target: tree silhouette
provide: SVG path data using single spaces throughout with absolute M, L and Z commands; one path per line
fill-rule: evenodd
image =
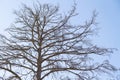
M 46 4 L 41 5 L 40 3 L 37 4 L 33 6 L 35 7 L 29 7 L 23 4 L 23 8 L 18 11 L 14 11 L 17 16 L 16 21 L 10 28 L 6 28 L 9 34 L 9 36 L 7 37 L 3 35 L 0 35 L 0 44 L 1 42 L 0 51 L 0 70 L 4 74 L 0 76 L 8 80 L 52 80 L 52 78 L 58 80 L 70 80 L 68 79 L 77 80 L 91 80 L 97 78 L 96 74 L 100 72 L 106 73 L 110 73 L 110 71 L 115 71 L 116 69 L 115 67 L 108 63 L 110 62 L 106 60 L 101 63 L 92 61 L 96 58 L 91 55 L 102 55 L 112 53 L 112 50 L 107 48 L 101 48 L 93 44 L 89 41 L 90 36 L 94 34 L 94 30 L 96 29 L 96 25 L 95 19 L 97 15 L 96 12 L 93 12 L 93 15 L 90 20 L 86 21 L 85 24 L 76 25 L 72 25 L 72 17 L 76 16 L 76 6 L 73 6 L 71 10 L 66 14 L 63 14 L 59 12 L 59 7 Z

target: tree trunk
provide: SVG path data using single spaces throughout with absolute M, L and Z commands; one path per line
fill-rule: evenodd
M 41 77 L 41 63 L 42 59 L 41 54 L 41 50 L 39 48 L 38 52 L 39 51 L 37 63 L 37 80 L 42 80 Z

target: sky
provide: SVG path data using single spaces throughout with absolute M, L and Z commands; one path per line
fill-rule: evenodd
M 53 4 L 57 5 L 56 4 L 60 6 L 61 11 L 65 12 L 70 10 L 72 5 L 73 5 L 74 1 L 77 3 L 77 13 L 79 13 L 79 16 L 73 22 L 74 24 L 78 24 L 83 21 L 87 20 L 92 14 L 93 10 L 96 10 L 98 12 L 98 16 L 96 21 L 99 23 L 97 27 L 99 28 L 97 36 L 93 38 L 93 43 L 94 43 L 102 47 L 111 48 L 117 48 L 118 50 L 113 53 L 109 58 L 112 64 L 116 66 L 120 67 L 120 62 L 119 64 L 120 58 L 120 35 L 119 37 L 120 33 L 120 0 L 38 0 L 39 1 L 42 3 L 49 3 L 55 5 Z M 12 26 L 11 25 L 15 20 L 15 15 L 13 14 L 14 10 L 18 9 L 20 8 L 22 3 L 24 3 L 28 5 L 32 5 L 33 2 L 37 0 L 0 0 L 0 34 L 2 34 L 7 35 L 4 30 L 8 27 Z

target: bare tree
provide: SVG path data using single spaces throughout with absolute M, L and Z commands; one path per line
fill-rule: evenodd
M 7 80 L 51 80 L 52 78 L 58 80 L 91 80 L 96 78 L 97 73 L 101 72 L 106 73 L 111 73 L 108 71 L 115 71 L 116 69 L 115 67 L 110 64 L 108 60 L 99 63 L 99 60 L 98 62 L 92 61 L 96 58 L 92 56 L 99 55 L 104 55 L 109 53 L 113 53 L 111 49 L 102 48 L 98 47 L 90 42 L 89 40 L 90 36 L 94 34 L 94 30 L 96 29 L 95 23 L 96 25 L 95 19 L 97 15 L 96 12 L 93 12 L 93 15 L 90 20 L 86 21 L 85 24 L 79 25 L 72 25 L 72 17 L 76 16 L 76 8 L 74 5 L 72 8 L 67 14 L 63 14 L 59 12 L 59 8 L 58 6 L 54 6 L 47 4 L 40 5 L 39 3 L 33 7 L 32 8 L 25 5 L 18 11 L 14 11 L 17 16 L 15 24 L 14 24 L 9 28 L 7 28 L 9 35 L 8 37 L 1 35 L 0 36 L 0 44 L 1 42 L 0 51 L 0 69 L 3 75 L 0 77 L 2 77 Z

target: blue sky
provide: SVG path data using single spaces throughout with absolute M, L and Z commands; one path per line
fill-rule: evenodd
M 118 50 L 119 51 L 115 51 L 115 53 L 110 56 L 111 63 L 115 65 L 120 67 L 120 62 L 119 64 L 120 58 L 120 35 L 119 37 L 120 33 L 120 0 L 75 0 L 77 4 L 77 11 L 79 14 L 79 16 L 75 19 L 74 23 L 78 24 L 78 23 L 88 19 L 92 14 L 92 11 L 95 10 L 99 13 L 98 17 L 97 18 L 97 22 L 99 23 L 98 27 L 100 28 L 98 32 L 98 34 L 93 40 L 94 43 L 99 45 L 99 46 L 111 48 L 117 48 Z M 15 19 L 15 15 L 13 13 L 14 10 L 19 8 L 21 7 L 21 3 L 25 3 L 26 4 L 31 5 L 34 0 L 1 0 L 0 5 L 0 34 L 2 34 L 6 35 L 6 32 L 5 34 L 4 29 L 8 27 L 13 23 Z M 65 12 L 65 11 L 69 11 L 73 3 L 73 0 L 37 0 L 40 1 L 42 3 L 48 3 L 55 4 L 59 4 L 61 10 Z

